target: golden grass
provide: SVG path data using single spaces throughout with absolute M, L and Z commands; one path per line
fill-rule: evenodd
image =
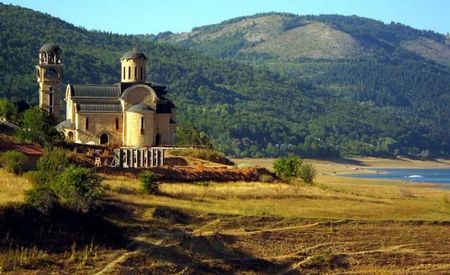
M 18 176 L 8 173 L 4 169 L 0 169 L 0 205 L 4 205 L 9 203 L 22 202 L 24 201 L 24 191 L 25 191 L 31 188 L 31 182 L 23 176 Z
M 227 215 L 262 216 L 276 216 L 290 218 L 379 220 L 450 220 L 450 191 L 410 185 L 398 182 L 383 182 L 370 180 L 331 177 L 327 179 L 323 178 L 315 186 L 295 185 L 290 185 L 282 183 L 253 183 L 239 182 L 235 183 L 167 184 L 162 184 L 160 188 L 163 195 L 159 196 L 144 195 L 139 192 L 139 181 L 125 178 L 109 178 L 104 182 L 111 188 L 113 196 L 127 202 L 140 204 L 150 207 L 162 206 L 175 207 L 206 213 L 213 213 Z

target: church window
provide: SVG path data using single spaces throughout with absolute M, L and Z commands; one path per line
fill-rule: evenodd
M 136 81 L 138 79 L 137 72 L 137 66 L 135 66 L 134 71 L 134 77 Z
M 85 118 L 85 130 L 88 130 L 89 128 L 89 119 L 87 118 Z
M 128 69 L 128 79 L 131 79 L 131 66 L 129 66 Z
M 53 104 L 53 93 L 50 93 L 49 96 L 49 105 L 52 106 Z
M 123 79 L 125 79 L 126 72 L 126 68 L 124 65 L 123 70 Z
M 143 74 L 143 68 L 141 65 L 140 70 L 140 79 L 143 80 L 144 79 Z
M 116 130 L 119 130 L 119 120 L 117 117 L 115 120 L 115 124 Z
M 141 117 L 141 135 L 145 134 L 144 133 L 144 117 Z

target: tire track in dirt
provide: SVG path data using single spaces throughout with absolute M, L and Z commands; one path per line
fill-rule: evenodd
M 264 233 L 277 232 L 308 228 L 330 223 L 330 221 L 327 221 L 323 222 L 317 222 L 309 224 L 284 227 L 276 228 L 264 229 L 252 231 L 221 231 L 223 232 L 212 231 L 200 232 L 194 233 L 194 236 L 208 236 L 218 234 L 228 236 L 243 236 Z M 336 225 L 347 222 L 345 221 L 347 220 L 339 220 L 337 221 L 333 221 L 331 224 Z

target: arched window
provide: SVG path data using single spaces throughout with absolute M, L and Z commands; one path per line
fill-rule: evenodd
M 143 73 L 143 68 L 141 65 L 140 70 L 140 79 L 143 80 L 144 80 Z
M 74 135 L 72 131 L 69 131 L 68 134 L 68 140 L 71 142 L 73 142 L 74 138 Z
M 85 118 L 85 130 L 88 130 L 89 128 L 89 119 L 87 118 Z
M 141 135 L 145 134 L 144 133 L 144 117 L 141 117 Z
M 119 119 L 117 118 L 116 117 L 115 122 L 116 130 L 119 130 Z
M 131 66 L 129 66 L 128 69 L 128 79 L 131 79 Z
M 122 78 L 125 79 L 126 72 L 126 68 L 127 67 L 123 66 L 123 73 Z
M 135 66 L 134 69 L 134 79 L 137 80 L 138 79 L 137 70 L 137 66 Z

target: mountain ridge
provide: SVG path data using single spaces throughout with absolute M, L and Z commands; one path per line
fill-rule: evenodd
M 225 57 L 242 58 L 241 53 L 268 54 L 272 53 L 274 57 L 285 57 L 280 50 L 271 51 L 271 41 L 276 41 L 290 32 L 294 29 L 303 28 L 316 24 L 322 24 L 328 32 L 332 31 L 341 36 L 349 36 L 360 44 L 364 49 L 376 49 L 373 45 L 373 39 L 380 43 L 386 43 L 402 47 L 401 43 L 416 41 L 416 44 L 421 42 L 418 38 L 427 39 L 428 52 L 434 50 L 433 54 L 423 54 L 423 51 L 403 47 L 403 49 L 445 65 L 450 65 L 450 46 L 446 42 L 448 38 L 444 35 L 432 31 L 418 30 L 399 23 L 384 24 L 383 22 L 367 18 L 355 16 L 326 15 L 312 16 L 303 16 L 285 13 L 264 13 L 250 16 L 240 17 L 215 24 L 194 28 L 191 32 L 176 34 L 163 33 L 156 36 L 156 39 L 199 50 L 208 50 L 208 45 L 201 45 L 207 42 L 215 46 L 214 40 L 223 41 L 224 37 L 233 39 L 233 49 L 229 52 L 212 53 L 216 56 Z M 290 55 L 288 59 L 302 58 L 343 58 L 356 57 L 357 51 L 344 55 L 335 54 L 335 56 L 311 54 L 307 51 L 300 56 Z M 334 37 L 322 41 L 317 40 L 316 46 L 325 47 L 337 39 Z M 289 48 L 301 47 L 301 44 L 291 43 L 283 43 L 284 49 Z M 341 42 L 335 41 L 334 46 L 344 48 L 350 39 Z M 429 58 L 436 55 L 436 52 L 447 55 L 442 61 L 436 58 Z M 302 38 L 308 39 L 311 35 L 311 31 L 306 31 Z M 368 36 L 367 27 L 375 30 Z M 296 41 L 292 37 L 289 41 Z M 314 46 L 309 48 L 314 51 Z M 368 42 L 372 44 L 366 47 Z M 376 54 L 380 53 L 379 48 Z

